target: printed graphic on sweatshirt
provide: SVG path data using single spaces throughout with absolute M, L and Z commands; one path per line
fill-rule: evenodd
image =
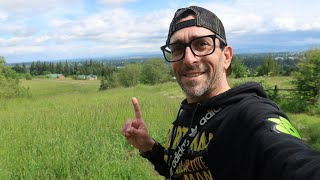
M 296 137 L 301 139 L 301 137 L 297 130 L 296 130 L 288 120 L 283 117 L 279 116 L 279 118 L 269 118 L 268 120 L 273 122 L 277 124 L 272 128 L 277 132 L 280 132 L 288 134 Z
M 176 176 L 182 177 L 182 179 L 200 179 L 211 180 L 213 179 L 212 174 L 208 168 L 205 164 L 205 163 L 202 156 L 198 156 L 201 152 L 202 151 L 206 151 L 208 143 L 213 139 L 213 135 L 212 133 L 208 133 L 202 132 L 204 133 L 198 133 L 191 143 L 188 150 L 187 154 L 191 156 L 188 157 L 196 157 L 193 159 L 188 159 L 180 161 L 180 162 L 175 172 Z M 179 127 L 174 128 L 174 131 L 171 127 L 168 134 L 167 141 L 165 144 L 165 149 L 168 150 L 170 145 L 170 138 L 172 133 L 174 133 L 173 142 L 172 149 L 171 147 L 172 152 L 179 143 L 179 142 L 184 136 L 188 131 L 188 128 L 179 126 Z M 164 157 L 164 161 L 168 162 L 168 156 L 167 153 Z M 167 150 L 166 153 L 168 152 Z

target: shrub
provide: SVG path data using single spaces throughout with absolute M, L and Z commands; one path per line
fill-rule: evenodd
M 32 75 L 29 73 L 28 72 L 25 76 L 26 80 L 32 80 Z
M 299 91 L 298 90 L 298 95 L 302 97 L 305 101 L 307 106 L 308 105 L 315 105 L 319 102 L 320 94 L 320 49 L 315 49 L 307 51 L 301 58 L 300 61 L 297 66 L 298 68 L 296 73 L 294 73 L 294 78 L 293 83 Z
M 18 75 L 15 71 L 8 66 L 6 66 L 6 62 L 4 58 L 5 57 L 0 57 L 0 98 L 11 98 L 16 97 L 20 95 L 28 93 L 28 91 L 27 89 L 20 86 Z

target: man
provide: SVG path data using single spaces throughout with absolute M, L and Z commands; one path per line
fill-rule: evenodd
M 268 180 L 285 179 L 320 179 L 320 158 L 319 153 L 312 150 L 302 141 L 298 133 L 290 123 L 286 115 L 280 111 L 276 104 L 269 100 L 259 84 L 251 82 L 230 89 L 226 78 L 230 73 L 230 65 L 233 53 L 232 48 L 228 46 L 223 25 L 218 17 L 211 12 L 201 7 L 193 6 L 177 10 L 170 26 L 166 44 L 161 47 L 166 60 L 172 63 L 172 67 L 178 83 L 186 94 L 186 98 L 182 103 L 176 119 L 168 134 L 165 145 L 159 144 L 149 135 L 142 117 L 140 108 L 137 99 L 133 97 L 132 101 L 137 119 L 127 121 L 121 131 L 128 142 L 140 151 L 142 156 L 148 159 L 159 173 L 169 179 L 236 179 L 255 180 L 264 179 Z

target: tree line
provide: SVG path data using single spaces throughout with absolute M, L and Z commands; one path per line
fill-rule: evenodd
M 3 96 L 5 87 L 10 91 L 10 83 L 14 89 L 18 89 L 19 79 L 23 73 L 26 77 L 42 76 L 53 73 L 56 74 L 62 74 L 67 77 L 75 77 L 78 75 L 88 75 L 90 74 L 97 75 L 101 81 L 99 90 L 104 90 L 116 87 L 131 87 L 140 83 L 153 85 L 159 83 L 170 81 L 174 76 L 169 65 L 163 59 L 159 58 L 150 59 L 143 61 L 129 61 L 126 63 L 116 66 L 109 62 L 88 60 L 80 62 L 42 62 L 38 61 L 34 62 L 28 67 L 24 64 L 17 64 L 11 67 L 6 64 L 5 59 L 1 56 L 0 63 L 1 70 L 0 73 L 1 96 Z M 298 92 L 292 95 L 294 100 L 290 106 L 294 106 L 301 111 L 305 110 L 310 105 L 319 105 L 320 85 L 320 49 L 313 49 L 300 54 L 294 58 L 290 57 L 278 58 L 271 54 L 257 55 L 236 55 L 232 62 L 232 77 L 235 78 L 261 76 L 277 76 L 281 75 L 294 77 L 293 84 L 297 88 Z M 8 98 L 15 95 L 18 90 L 11 92 L 14 94 L 7 93 Z
M 110 76 L 110 74 L 112 74 L 115 69 L 115 67 L 108 63 L 98 62 L 91 60 L 87 60 L 83 62 L 67 62 L 69 61 L 53 63 L 55 62 L 42 62 L 38 61 L 36 62 L 32 62 L 30 66 L 29 71 L 32 76 L 35 76 L 51 74 L 62 74 L 67 77 L 67 76 L 76 75 L 87 75 L 92 74 L 100 76 Z

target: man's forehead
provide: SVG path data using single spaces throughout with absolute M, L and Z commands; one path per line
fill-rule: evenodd
M 208 29 L 203 27 L 193 26 L 189 27 L 183 28 L 173 33 L 173 34 L 170 39 L 170 43 L 179 41 L 180 42 L 187 42 L 195 38 L 202 36 L 210 35 L 215 34 L 215 33 Z

